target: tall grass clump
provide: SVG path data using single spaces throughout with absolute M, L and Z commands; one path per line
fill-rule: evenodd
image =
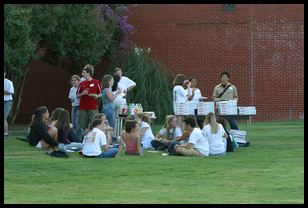
M 162 123 L 164 119 L 166 114 L 172 114 L 173 110 L 172 109 L 172 81 L 173 79 L 172 74 L 166 67 L 166 66 L 151 57 L 150 56 L 150 49 L 144 49 L 135 47 L 130 50 L 121 54 L 120 56 L 113 59 L 106 73 L 113 74 L 116 67 L 122 68 L 123 75 L 128 77 L 136 82 L 136 87 L 129 91 L 127 98 L 127 103 L 141 103 L 144 111 L 154 111 L 157 117 L 157 122 Z

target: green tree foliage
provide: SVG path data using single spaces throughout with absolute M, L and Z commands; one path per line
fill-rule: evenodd
M 150 49 L 142 49 L 136 47 L 132 49 L 113 59 L 107 73 L 113 74 L 115 68 L 118 67 L 122 68 L 123 74 L 136 82 L 136 87 L 129 91 L 127 98 L 128 103 L 141 103 L 143 107 L 144 111 L 154 111 L 157 117 L 157 121 L 161 124 L 164 120 L 166 115 L 173 113 L 172 106 L 172 73 L 161 63 L 154 59 L 150 57 Z
M 29 64 L 36 58 L 52 65 L 60 66 L 71 74 L 79 73 L 80 67 L 88 63 L 96 65 L 105 57 L 111 55 L 115 48 L 118 48 L 124 36 L 118 36 L 120 26 L 119 22 L 119 16 L 105 15 L 100 5 L 88 4 L 80 4 L 76 5 L 70 4 L 6 4 L 4 8 L 4 31 L 5 35 L 4 40 L 4 58 L 5 66 L 8 70 L 8 76 L 13 80 L 16 90 L 14 102 L 18 102 L 13 109 L 13 123 L 19 111 L 22 97 L 23 86 L 24 86 Z M 115 6 L 116 10 L 126 9 L 125 7 Z M 107 6 L 110 10 L 113 11 L 111 7 Z M 39 51 L 44 53 L 37 53 Z
M 5 5 L 4 14 L 4 63 L 8 70 L 10 76 L 16 77 L 23 76 L 25 67 L 32 58 L 34 57 L 37 43 L 31 37 L 30 33 L 31 27 L 29 22 L 31 18 L 31 8 L 27 9 L 22 7 L 18 7 L 10 5 Z

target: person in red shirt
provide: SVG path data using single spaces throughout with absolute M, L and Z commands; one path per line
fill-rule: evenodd
M 93 78 L 92 77 L 94 73 L 94 69 L 92 65 L 88 64 L 83 68 L 82 72 L 82 76 L 84 79 L 84 81 L 80 82 L 76 93 L 78 98 L 80 98 L 79 113 L 78 117 L 79 121 L 80 128 L 84 131 L 87 127 L 88 129 L 89 124 L 92 120 L 93 116 L 98 113 L 98 108 L 97 99 L 102 96 L 101 95 L 102 91 L 100 81 L 97 80 Z

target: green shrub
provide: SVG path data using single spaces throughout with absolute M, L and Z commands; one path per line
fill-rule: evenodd
M 107 73 L 112 74 L 114 73 L 114 68 L 118 67 L 122 68 L 123 74 L 131 79 L 136 82 L 136 87 L 129 91 L 127 98 L 127 103 L 141 103 L 143 107 L 144 111 L 154 111 L 157 117 L 157 122 L 162 123 L 166 115 L 173 113 L 172 104 L 172 88 L 173 90 L 172 81 L 173 79 L 172 74 L 166 67 L 165 65 L 154 59 L 150 57 L 150 49 L 143 49 L 135 47 L 128 51 L 117 57 L 113 59 L 107 72 Z

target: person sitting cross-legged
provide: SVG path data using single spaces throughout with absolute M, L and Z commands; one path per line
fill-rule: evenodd
M 176 120 L 176 116 L 172 115 L 167 115 L 163 127 L 159 132 L 157 135 L 151 142 L 152 147 L 156 150 L 164 150 L 169 148 L 172 141 L 174 141 L 182 136 L 182 130 L 176 125 L 177 121 Z
M 97 119 L 92 122 L 91 129 L 90 127 L 91 131 L 89 132 L 84 136 L 82 154 L 86 157 L 104 158 L 108 158 L 115 157 L 118 151 L 116 148 L 109 148 L 109 144 L 107 142 L 106 136 L 104 132 L 103 133 L 104 123 L 102 119 Z
M 135 120 L 127 120 L 126 123 L 125 130 L 121 135 L 119 147 L 118 151 L 117 156 L 120 155 L 125 142 L 125 154 L 130 155 L 143 155 L 143 151 L 142 146 L 140 139 L 139 128 L 140 128 L 139 123 Z
M 179 154 L 179 155 L 188 156 L 209 156 L 209 146 L 208 139 L 203 136 L 201 129 L 196 127 L 197 121 L 196 123 L 196 119 L 192 116 L 188 116 L 188 117 L 184 119 L 184 130 L 192 133 L 189 135 L 189 139 L 187 143 L 179 145 L 180 144 L 176 144 L 174 147 L 175 152 Z

